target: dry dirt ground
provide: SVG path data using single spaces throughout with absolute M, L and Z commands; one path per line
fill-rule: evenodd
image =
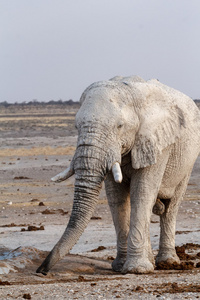
M 200 176 L 199 172 L 200 158 L 196 162 L 188 187 L 185 198 L 181 205 L 178 216 L 176 238 L 177 252 L 182 262 L 180 267 L 163 266 L 163 270 L 155 270 L 153 274 L 143 275 L 128 274 L 122 275 L 111 270 L 111 263 L 116 253 L 116 242 L 114 229 L 103 188 L 93 217 L 86 230 L 77 244 L 72 250 L 69 255 L 55 266 L 47 276 L 38 275 L 34 272 L 48 252 L 60 237 L 69 219 L 73 198 L 74 178 L 60 184 L 51 182 L 50 178 L 60 172 L 67 167 L 73 155 L 76 144 L 77 133 L 74 127 L 74 118 L 78 107 L 68 106 L 22 106 L 18 105 L 6 108 L 0 106 L 0 235 L 0 299 L 113 299 L 117 298 L 126 299 L 200 299 Z M 159 218 L 152 214 L 151 231 L 151 239 L 155 256 L 158 248 Z

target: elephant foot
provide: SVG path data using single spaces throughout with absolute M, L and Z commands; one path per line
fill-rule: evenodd
M 155 267 L 155 261 L 154 256 L 152 252 L 149 252 L 148 254 L 148 258 L 150 262 L 151 262 L 154 267 Z
M 156 266 L 158 267 L 163 265 L 163 263 L 169 265 L 175 265 L 180 264 L 180 260 L 175 251 L 176 250 L 171 251 L 164 251 L 160 253 L 159 252 L 156 258 Z
M 151 273 L 154 271 L 154 267 L 152 263 L 146 258 L 142 258 L 138 259 L 136 258 L 134 259 L 128 259 L 125 263 L 122 269 L 122 274 L 131 273 L 140 274 L 144 274 Z
M 116 257 L 116 258 L 112 263 L 112 270 L 116 272 L 121 272 L 124 264 L 126 260 L 126 257 L 120 258 Z

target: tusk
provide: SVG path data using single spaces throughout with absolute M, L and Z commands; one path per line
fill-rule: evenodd
M 112 166 L 112 171 L 115 182 L 120 183 L 121 183 L 123 178 L 122 175 L 120 164 L 117 162 Z
M 74 175 L 74 170 L 69 167 L 67 169 L 62 172 L 51 178 L 51 181 L 57 182 L 61 182 L 69 178 L 73 175 Z

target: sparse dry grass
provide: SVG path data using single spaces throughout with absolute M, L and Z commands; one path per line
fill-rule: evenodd
M 67 147 L 53 147 L 48 146 L 44 147 L 34 147 L 29 149 L 23 148 L 14 149 L 12 148 L 0 149 L 0 156 L 6 157 L 11 156 L 26 156 L 45 155 L 73 155 L 75 151 L 75 147 L 71 146 Z

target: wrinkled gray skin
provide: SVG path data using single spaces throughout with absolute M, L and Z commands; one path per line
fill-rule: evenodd
M 175 250 L 175 224 L 178 207 L 185 192 L 192 168 L 200 150 L 200 113 L 193 100 L 181 93 L 155 80 L 145 81 L 138 76 L 124 78 L 116 77 L 108 81 L 97 82 L 88 87 L 82 95 L 81 100 L 82 105 L 76 117 L 76 125 L 78 129 L 78 137 L 77 148 L 71 165 L 64 175 L 62 173 L 60 181 L 75 173 L 75 187 L 73 209 L 68 225 L 63 235 L 37 271 L 46 274 L 58 260 L 62 259 L 76 243 L 86 227 L 93 213 L 99 194 L 103 180 L 105 181 L 106 192 L 116 231 L 117 239 L 117 255 L 112 265 L 113 270 L 125 273 L 148 273 L 154 270 L 154 262 L 150 242 L 149 232 L 150 218 L 152 211 L 160 215 L 160 224 L 161 228 L 159 250 L 156 263 L 166 262 L 171 263 L 180 262 Z M 115 181 L 111 171 L 112 167 L 117 161 L 122 168 L 115 175 Z

